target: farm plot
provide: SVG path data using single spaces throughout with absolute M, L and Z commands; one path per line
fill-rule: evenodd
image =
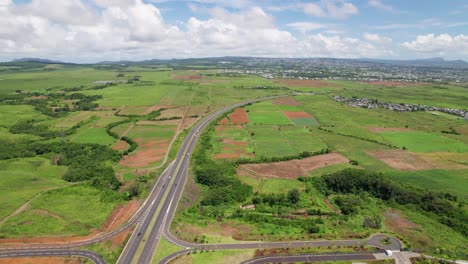
M 349 160 L 340 154 L 336 153 L 328 153 L 303 159 L 278 162 L 262 164 L 249 164 L 241 165 L 238 171 L 238 174 L 242 174 L 242 171 L 250 171 L 257 175 L 267 178 L 297 179 L 300 176 L 305 176 L 309 174 L 312 170 L 330 165 L 345 163 L 349 162 Z
M 291 124 L 288 118 L 284 115 L 279 107 L 273 104 L 269 101 L 265 101 L 267 102 L 262 102 L 254 104 L 245 108 L 248 113 L 248 117 L 250 121 L 250 123 L 260 125 L 287 125 Z
M 214 159 L 250 158 L 253 157 L 253 148 L 249 146 L 248 137 L 247 133 L 242 126 L 238 125 L 226 125 L 221 126 L 216 126 L 216 133 L 214 139 Z
M 110 146 L 114 144 L 116 140 L 106 133 L 106 126 L 110 123 L 120 121 L 126 118 L 115 116 L 110 112 L 108 111 L 104 112 L 95 112 L 96 119 L 90 123 L 78 129 L 75 134 L 68 136 L 71 141 L 79 143 L 89 143 L 105 145 Z
M 413 153 L 407 151 L 401 150 L 384 150 L 382 151 L 368 151 L 368 154 L 372 156 L 381 160 L 389 166 L 396 169 L 401 170 L 423 170 L 432 169 L 435 167 L 431 163 L 427 161 L 423 158 Z
M 326 144 L 318 137 L 312 135 L 312 133 L 307 129 L 301 127 L 287 126 L 246 125 L 246 128 L 249 134 L 255 149 L 255 155 L 259 158 L 267 158 L 276 157 L 293 156 L 305 151 L 314 152 L 322 150 L 327 148 Z
M 463 142 L 433 133 L 414 131 L 416 132 L 381 132 L 380 134 L 385 138 L 390 141 L 394 144 L 402 148 L 404 147 L 410 151 L 419 152 L 435 152 L 439 151 L 456 152 L 468 152 L 468 145 L 463 143 Z
M 297 126 L 318 126 L 319 124 L 313 117 L 313 116 L 306 112 L 302 111 L 285 111 L 284 114 Z
M 153 166 L 157 164 L 161 160 L 162 160 L 168 151 L 169 144 L 174 135 L 176 128 L 174 125 L 134 125 L 127 135 L 129 137 L 136 141 L 138 145 L 137 151 L 125 157 L 118 163 L 125 167 L 135 168 Z

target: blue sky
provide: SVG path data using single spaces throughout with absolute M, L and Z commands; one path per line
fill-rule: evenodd
M 102 60 L 203 57 L 212 56 L 322 57 L 377 58 L 405 59 L 439 57 L 468 60 L 468 0 L 405 0 L 360 0 L 264 1 L 240 0 L 235 1 L 209 0 L 177 1 L 159 0 L 0 0 L 0 39 L 0 61 L 21 57 L 42 57 L 81 62 L 90 62 Z

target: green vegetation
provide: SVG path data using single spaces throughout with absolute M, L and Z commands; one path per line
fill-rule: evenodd
M 2 219 L 25 203 L 36 195 L 46 190 L 68 185 L 68 183 L 61 178 L 67 169 L 65 166 L 51 166 L 49 160 L 39 157 L 35 157 L 31 158 L 4 160 L 0 160 L 0 199 L 3 201 L 0 206 L 0 219 Z
M 167 256 L 178 251 L 183 250 L 183 248 L 179 246 L 177 246 L 171 243 L 164 238 L 161 238 L 157 248 L 154 255 L 152 263 L 156 264 L 158 263 Z
M 380 132 L 383 136 L 394 144 L 402 148 L 405 148 L 411 151 L 418 152 L 433 152 L 437 151 L 460 152 L 468 152 L 468 145 L 456 140 L 440 135 L 436 135 L 431 133 L 421 132 Z
M 280 125 L 284 125 L 291 124 L 288 118 L 284 115 L 279 107 L 273 104 L 269 101 L 265 101 L 267 102 L 262 102 L 251 105 L 246 107 L 246 111 L 248 112 L 248 116 L 251 123 L 255 125 L 273 125 L 277 124 Z

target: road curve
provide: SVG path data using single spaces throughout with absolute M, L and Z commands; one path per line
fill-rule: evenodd
M 310 263 L 308 262 L 327 261 L 340 261 L 347 260 L 345 261 L 354 260 L 372 260 L 376 259 L 373 254 L 365 253 L 358 254 L 328 254 L 324 255 L 306 254 L 286 256 L 272 256 L 256 258 L 248 261 L 242 262 L 242 264 L 256 264 L 279 263 L 288 263 L 301 262 L 305 262 Z
M 158 203 L 151 203 L 147 214 L 144 215 L 142 220 L 134 233 L 129 241 L 125 247 L 117 263 L 123 263 L 125 264 L 134 262 L 141 263 L 150 263 L 154 254 L 155 249 L 162 233 L 160 231 L 166 228 L 171 222 L 184 188 L 187 175 L 191 153 L 202 130 L 207 127 L 210 123 L 224 113 L 247 104 L 286 96 L 288 95 L 279 95 L 259 98 L 246 101 L 235 104 L 213 112 L 208 115 L 195 124 L 186 137 L 173 163 L 172 167 L 164 180 L 166 188 L 169 188 L 166 198 L 160 207 L 161 200 L 157 199 Z M 143 249 L 137 257 L 137 251 L 142 245 Z M 158 198 L 163 197 L 165 192 L 163 191 L 159 193 Z M 143 242 L 143 236 L 149 232 L 148 237 Z M 155 223 L 151 226 L 149 226 L 152 221 Z M 161 213 L 154 215 L 159 210 Z M 138 261 L 134 259 L 138 257 Z
M 81 257 L 86 258 L 96 264 L 104 264 L 106 263 L 102 257 L 98 254 L 90 251 L 82 250 L 59 250 L 55 251 L 51 250 L 51 251 L 11 251 L 4 251 L 0 252 L 0 258 L 14 258 L 37 257 L 63 257 L 67 256 L 76 257 Z

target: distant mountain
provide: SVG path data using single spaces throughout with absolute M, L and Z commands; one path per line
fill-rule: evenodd
M 38 63 L 55 64 L 73 64 L 71 63 L 70 63 L 59 61 L 45 59 L 37 58 L 22 58 L 20 59 L 16 59 L 11 62 L 33 62 Z
M 411 65 L 418 66 L 439 67 L 462 68 L 468 68 L 468 63 L 462 60 L 446 60 L 442 58 L 437 57 L 435 58 L 424 59 L 410 60 L 395 60 L 373 59 L 357 59 L 360 61 L 379 63 L 399 65 Z

